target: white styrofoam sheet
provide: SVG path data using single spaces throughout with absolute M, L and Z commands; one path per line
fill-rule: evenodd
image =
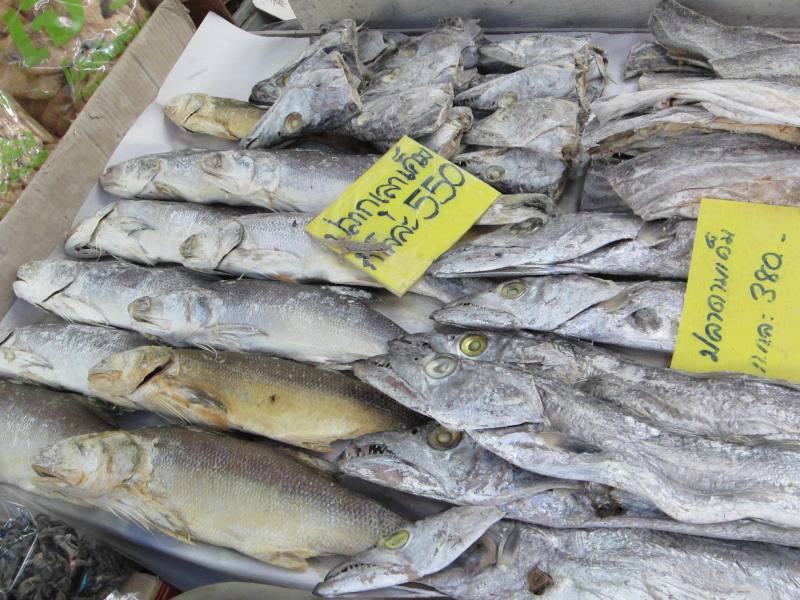
M 268 76 L 302 52 L 309 42 L 305 39 L 269 38 L 246 33 L 211 12 L 190 42 L 166 79 L 155 101 L 140 115 L 109 160 L 109 165 L 141 155 L 192 147 L 223 149 L 237 147 L 233 142 L 188 133 L 174 126 L 164 115 L 163 108 L 172 97 L 184 93 L 197 92 L 246 100 L 254 83 Z M 150 531 L 106 513 L 47 500 L 40 503 L 49 510 L 97 532 L 143 565 L 181 589 L 188 589 L 221 581 L 251 581 L 307 589 L 311 589 L 337 561 L 333 559 L 315 561 L 306 572 L 289 571 L 268 565 L 230 550 L 201 544 L 187 544 L 160 533 Z M 606 94 L 613 94 L 636 85 L 622 80 L 623 65 L 630 47 L 648 36 L 641 34 L 595 34 L 591 39 L 608 52 L 611 82 Z M 13 327 L 31 324 L 54 318 L 18 300 L 0 323 L 0 327 Z M 76 223 L 114 199 L 95 185 L 76 217 Z M 0 498 L 30 505 L 33 498 L 21 492 L 0 486 Z M 411 512 L 424 513 L 430 504 L 417 498 Z M 65 258 L 60 244 L 50 258 Z M 394 594 L 387 592 L 379 595 L 386 597 Z

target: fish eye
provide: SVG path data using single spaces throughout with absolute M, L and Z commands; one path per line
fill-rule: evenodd
M 410 58 L 416 55 L 418 49 L 413 45 L 409 45 L 402 49 L 399 53 L 399 55 L 405 58 Z
M 486 171 L 486 179 L 491 182 L 499 181 L 505 174 L 505 170 L 503 167 L 496 165 L 491 165 Z
M 537 568 L 533 568 L 527 575 L 528 590 L 535 595 L 543 595 L 547 589 L 549 587 L 554 583 L 553 578 L 547 573 Z
M 450 430 L 442 426 L 438 426 L 428 434 L 428 442 L 429 446 L 437 450 L 448 450 L 456 447 L 460 442 L 462 438 L 461 432 Z
M 303 118 L 301 114 L 297 112 L 292 112 L 285 118 L 284 123 L 284 127 L 289 133 L 293 133 L 299 130 L 303 124 Z
M 470 334 L 463 337 L 459 345 L 461 352 L 468 357 L 474 357 L 478 356 L 484 352 L 488 345 L 488 340 L 485 335 L 477 334 Z
M 513 300 L 522 296 L 526 290 L 525 284 L 521 281 L 514 281 L 507 283 L 500 288 L 500 295 L 505 298 Z
M 291 73 L 287 73 L 281 77 L 280 81 L 280 85 L 284 86 L 288 83 Z
M 424 369 L 425 373 L 430 377 L 436 379 L 444 378 L 451 374 L 455 371 L 457 364 L 456 360 L 452 356 L 446 355 L 440 355 L 433 358 L 425 364 Z
M 508 108 L 512 106 L 517 102 L 518 98 L 517 94 L 513 91 L 509 91 L 502 95 L 498 101 L 498 105 L 502 108 Z
M 388 549 L 395 550 L 403 548 L 408 542 L 411 536 L 410 531 L 401 529 L 389 534 L 381 540 L 381 545 Z
M 400 73 L 400 69 L 395 69 L 384 75 L 380 77 L 381 81 L 385 83 L 389 83 L 395 80 L 399 77 Z

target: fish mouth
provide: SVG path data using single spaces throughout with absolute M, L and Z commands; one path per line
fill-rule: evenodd
M 522 327 L 513 314 L 504 311 L 493 309 L 467 302 L 456 302 L 432 312 L 431 317 L 434 321 L 444 324 L 468 328 L 513 329 Z
M 404 583 L 414 578 L 413 569 L 409 566 L 363 562 L 350 562 L 338 566 L 331 570 L 322 582 L 318 584 L 314 590 L 314 594 L 324 597 L 332 597 L 344 594 L 385 588 L 400 583 Z

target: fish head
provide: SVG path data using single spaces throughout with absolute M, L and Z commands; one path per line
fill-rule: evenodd
M 203 108 L 209 99 L 209 95 L 197 93 L 188 93 L 173 97 L 164 108 L 165 115 L 175 124 L 182 127 L 187 120 Z
M 181 245 L 179 250 L 182 257 L 184 266 L 193 269 L 203 271 L 212 271 L 217 269 L 222 260 L 242 242 L 245 234 L 244 227 L 237 221 L 232 219 L 228 221 L 210 226 L 200 232 L 188 237 Z
M 37 483 L 43 487 L 86 497 L 99 497 L 111 492 L 117 487 L 131 482 L 140 469 L 142 462 L 146 462 L 143 455 L 143 449 L 134 437 L 126 431 L 111 431 L 102 433 L 81 435 L 66 439 L 42 449 L 34 460 L 33 469 L 39 477 Z
M 125 198 L 132 198 L 139 197 L 150 187 L 153 180 L 161 170 L 162 160 L 156 155 L 140 157 L 121 162 L 106 169 L 100 178 L 100 185 L 107 193 Z
M 450 489 L 457 482 L 467 477 L 476 460 L 477 449 L 471 439 L 434 422 L 405 430 L 369 434 L 352 440 L 337 460 L 340 469 L 347 474 L 381 485 L 414 494 L 445 500 L 452 500 Z
M 68 287 L 76 279 L 81 265 L 75 261 L 61 260 L 51 261 L 34 261 L 23 264 L 17 269 L 17 280 L 12 284 L 16 296 L 34 304 L 41 304 L 54 295 Z
M 512 336 L 498 332 L 475 330 L 452 333 L 426 332 L 403 337 L 411 343 L 426 346 L 436 352 L 441 353 L 451 354 L 463 359 L 496 362 L 514 362 L 508 358 L 509 351 L 515 344 Z
M 110 355 L 92 367 L 89 372 L 88 379 L 90 389 L 103 397 L 118 396 L 126 396 L 133 393 L 141 384 L 164 370 L 173 361 L 173 349 L 161 346 L 142 346 L 134 349 Z
M 101 209 L 92 216 L 78 223 L 71 231 L 68 236 L 64 247 L 65 253 L 71 256 L 81 258 L 97 258 L 103 255 L 104 251 L 97 247 L 95 240 L 101 226 L 115 211 L 117 203 L 113 203 Z
M 325 597 L 332 597 L 344 594 L 379 589 L 414 581 L 426 575 L 443 569 L 459 557 L 494 524 L 503 517 L 503 512 L 494 507 L 457 507 L 419 521 L 405 528 L 395 531 L 380 539 L 376 545 L 334 568 L 315 589 L 315 594 Z
M 354 375 L 375 386 L 398 402 L 415 411 L 428 416 L 450 429 L 461 431 L 497 427 L 508 427 L 522 423 L 541 422 L 542 405 L 534 376 L 510 365 L 464 359 L 452 354 L 437 352 L 417 339 L 399 338 L 389 343 L 389 355 L 355 363 Z
M 524 329 L 523 315 L 528 311 L 535 311 L 540 297 L 534 294 L 527 294 L 528 286 L 523 278 L 504 282 L 492 289 L 474 294 L 452 302 L 430 315 L 436 322 L 467 328 L 472 327 L 494 329 Z
M 128 312 L 137 330 L 157 337 L 167 335 L 171 338 L 180 339 L 186 339 L 213 320 L 214 311 L 213 300 L 203 289 L 194 287 L 162 294 L 141 297 L 131 302 L 128 306 Z

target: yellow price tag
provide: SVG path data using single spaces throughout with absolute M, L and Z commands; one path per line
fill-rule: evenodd
M 686 293 L 675 352 L 672 359 L 672 368 L 696 372 L 733 371 L 785 380 L 800 381 L 800 360 L 793 341 L 800 337 L 800 321 L 797 317 L 800 294 L 800 209 L 796 208 L 710 199 L 704 199 L 701 204 Z
M 495 189 L 408 137 L 403 137 L 333 203 L 307 226 L 306 231 L 323 242 L 395 294 L 402 295 L 422 276 L 434 260 L 450 248 L 474 223 L 500 195 Z

